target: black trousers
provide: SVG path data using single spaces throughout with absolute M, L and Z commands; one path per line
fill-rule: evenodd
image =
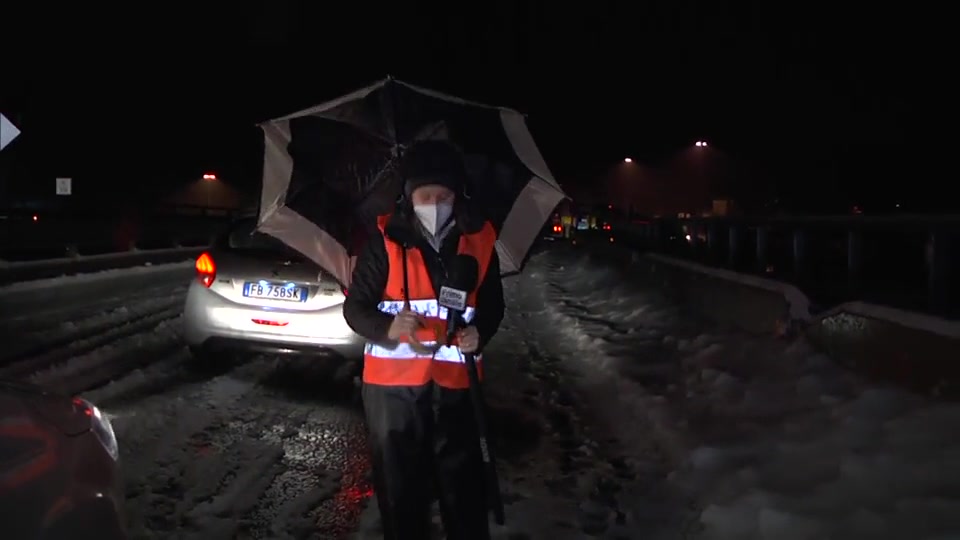
M 483 465 L 476 423 L 468 390 L 451 390 L 432 384 L 413 387 L 384 386 L 364 384 L 362 391 L 374 477 L 374 485 L 386 540 L 430 540 L 430 509 L 434 494 L 438 495 L 444 529 L 449 540 L 489 540 L 489 528 Z

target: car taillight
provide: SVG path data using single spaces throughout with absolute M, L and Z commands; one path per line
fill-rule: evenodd
M 290 323 L 286 321 L 281 321 L 266 319 L 252 319 L 253 322 L 260 325 L 275 326 L 281 327 L 286 326 Z
M 348 296 L 348 288 L 344 287 L 342 287 L 342 292 L 345 297 Z
M 210 287 L 215 279 L 216 273 L 216 266 L 210 254 L 204 251 L 196 260 L 195 267 L 199 281 L 206 287 Z

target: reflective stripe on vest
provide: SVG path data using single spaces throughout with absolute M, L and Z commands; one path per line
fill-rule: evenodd
M 451 346 L 441 346 L 434 352 L 417 351 L 405 340 L 392 348 L 370 343 L 365 346 L 363 380 L 367 384 L 410 386 L 426 384 L 431 381 L 448 388 L 467 388 L 469 383 L 462 353 L 455 340 Z M 424 315 L 426 327 L 415 332 L 414 338 L 428 348 L 445 341 L 447 309 L 440 306 L 421 253 L 417 248 L 407 249 L 409 291 L 403 291 L 402 248 L 384 236 L 389 265 L 389 272 L 383 300 L 378 307 L 383 313 L 396 314 L 404 308 L 404 295 L 409 297 L 411 310 Z M 479 264 L 478 282 L 468 294 L 466 309 L 462 317 L 466 323 L 474 318 L 476 302 L 476 288 L 485 276 L 495 247 L 496 233 L 488 222 L 480 232 L 461 236 L 457 253 L 468 254 L 476 258 Z M 389 216 L 381 216 L 378 220 L 379 229 L 384 232 Z M 481 359 L 478 355 L 477 366 L 482 378 Z
M 450 346 L 443 345 L 438 348 L 433 356 L 417 353 L 409 343 L 401 343 L 393 349 L 369 343 L 365 347 L 365 355 L 388 359 L 402 359 L 431 358 L 436 361 L 460 363 L 464 363 L 463 354 L 460 349 L 455 343 Z M 446 320 L 448 316 L 448 309 L 440 305 L 437 300 L 419 300 L 410 302 L 412 311 L 434 318 Z M 403 301 L 383 301 L 378 306 L 381 311 L 390 314 L 397 314 L 403 307 Z M 468 305 L 462 316 L 464 323 L 470 323 L 476 310 Z M 439 342 L 429 340 L 421 342 L 425 347 L 435 347 Z M 476 359 L 480 361 L 480 355 Z

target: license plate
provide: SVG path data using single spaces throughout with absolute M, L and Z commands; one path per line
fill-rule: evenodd
M 299 287 L 283 283 L 259 282 L 246 282 L 243 291 L 243 295 L 250 298 L 267 299 L 297 302 L 304 302 L 307 298 L 307 289 L 304 287 Z

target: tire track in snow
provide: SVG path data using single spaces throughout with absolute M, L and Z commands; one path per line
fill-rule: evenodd
M 634 364 L 643 363 L 645 368 L 673 371 L 674 359 L 646 347 L 652 342 L 660 343 L 660 331 L 638 326 L 641 322 L 618 316 L 619 308 L 635 310 L 634 303 L 647 301 L 630 293 L 620 285 L 598 287 L 598 283 L 609 282 L 607 276 L 589 276 L 602 268 L 585 257 L 576 257 L 574 252 L 545 254 L 536 262 L 540 273 L 535 279 L 528 275 L 520 277 L 527 282 L 519 289 L 526 305 L 531 307 L 529 343 L 531 353 L 557 357 L 575 378 L 577 388 L 590 405 L 584 411 L 589 424 L 607 435 L 606 445 L 598 449 L 616 469 L 614 477 L 601 478 L 597 488 L 600 500 L 614 509 L 617 516 L 614 524 L 609 523 L 607 532 L 634 538 L 642 531 L 653 537 L 689 537 L 695 525 L 695 514 L 689 510 L 689 501 L 662 480 L 671 467 L 666 452 L 646 434 L 653 430 L 653 420 L 641 412 L 650 408 L 641 386 L 627 376 Z M 633 336 L 632 352 L 618 345 L 616 358 L 607 338 Z M 600 514 L 597 526 L 605 528 Z
M 204 448 L 213 448 L 215 453 L 223 454 L 218 462 L 221 466 L 219 493 L 188 513 L 198 525 L 198 535 L 206 536 L 210 532 L 224 533 L 227 526 L 230 535 L 246 538 L 288 538 L 290 529 L 301 525 L 312 526 L 304 521 L 304 514 L 335 495 L 339 484 L 339 476 L 323 469 L 324 458 L 335 449 L 336 437 L 324 436 L 324 421 L 318 426 L 310 417 L 317 413 L 300 404 L 292 404 L 266 395 L 229 422 L 203 434 L 199 439 Z M 249 470 L 240 457 L 251 449 L 265 445 L 279 452 L 266 454 L 275 457 L 273 463 L 265 460 Z M 328 411 L 321 411 L 320 415 L 327 421 Z M 254 489 L 236 489 L 252 485 Z M 219 522 L 223 516 L 229 523 Z M 190 498 L 196 500 L 196 490 Z
M 244 366 L 235 373 L 225 374 L 201 383 L 182 385 L 122 407 L 101 407 L 111 419 L 117 436 L 123 465 L 126 500 L 125 506 L 131 538 L 185 538 L 180 529 L 195 529 L 200 525 L 187 518 L 186 512 L 200 501 L 185 498 L 187 491 L 200 498 L 205 487 L 213 495 L 220 489 L 223 455 L 211 451 L 203 444 L 204 436 L 224 425 L 239 414 L 237 407 L 256 400 L 258 393 L 257 380 L 265 375 L 267 362 L 260 360 Z M 231 534 L 220 534 L 212 531 L 207 538 L 232 538 Z M 240 377 L 237 373 L 249 373 L 249 377 Z
M 183 346 L 181 332 L 182 324 L 179 317 L 164 319 L 143 331 L 110 342 L 81 355 L 72 357 L 60 364 L 53 364 L 41 371 L 34 372 L 27 378 L 31 382 L 64 393 L 71 394 L 97 386 L 136 368 L 154 361 Z
M 345 456 L 363 454 L 364 446 L 353 447 L 353 433 L 361 433 L 359 414 L 328 403 L 292 399 L 270 388 L 276 363 L 272 358 L 260 357 L 228 373 L 200 383 L 187 383 L 122 407 L 101 406 L 112 419 L 119 439 L 126 480 L 127 510 L 133 538 L 275 538 L 306 537 L 316 522 L 307 519 L 309 511 L 345 490 L 341 487 Z
M 122 342 L 115 342 L 111 352 L 103 356 L 96 355 L 95 360 L 86 365 L 72 366 L 68 363 L 61 368 L 56 366 L 48 371 L 50 382 L 44 382 L 45 374 L 39 372 L 32 380 L 70 396 L 82 393 L 89 389 L 100 387 L 116 379 L 142 367 L 151 365 L 156 362 L 167 362 L 171 361 L 182 364 L 190 354 L 184 347 L 179 329 L 171 331 L 170 324 L 179 326 L 179 320 L 165 321 L 156 327 L 153 333 L 134 336 Z
M 150 338 L 139 335 L 156 328 L 163 323 L 177 319 L 182 311 L 179 303 L 174 307 L 169 307 L 163 310 L 146 315 L 139 319 L 115 326 L 104 332 L 71 343 L 67 346 L 34 356 L 22 359 L 0 369 L 0 377 L 12 378 L 16 379 L 25 377 L 64 362 L 75 364 L 79 357 L 89 362 L 96 354 L 116 347 L 115 343 L 129 343 L 131 339 L 144 339 L 149 342 Z
M 142 399 L 185 383 L 196 382 L 208 378 L 209 374 L 190 369 L 192 356 L 187 349 L 182 346 L 173 353 L 161 359 L 136 368 L 126 373 L 121 377 L 111 380 L 100 386 L 93 387 L 82 392 L 84 398 L 101 407 L 119 406 L 125 402 Z
M 15 346 L 12 352 L 0 354 L 0 364 L 10 364 L 21 361 L 25 358 L 40 356 L 44 353 L 76 343 L 95 338 L 120 324 L 131 324 L 174 309 L 181 309 L 183 299 L 175 298 L 171 299 L 169 294 L 162 298 L 143 301 L 130 301 L 132 307 L 120 306 L 114 310 L 87 318 L 79 319 L 79 322 L 62 322 L 46 329 L 21 336 L 18 340 L 19 346 Z M 72 351 L 77 352 L 76 345 Z
M 230 500 L 231 516 L 227 521 L 240 527 L 228 529 L 230 534 L 253 539 L 286 539 L 311 537 L 340 538 L 356 528 L 363 506 L 372 493 L 367 477 L 369 464 L 366 453 L 366 435 L 358 408 L 315 397 L 326 393 L 311 383 L 304 384 L 304 379 L 323 378 L 324 370 L 292 372 L 274 362 L 274 372 L 260 381 L 264 394 L 229 422 L 205 433 L 201 438 L 205 448 L 231 449 L 248 444 L 256 446 L 267 443 L 284 449 L 276 466 L 271 465 L 269 470 L 276 473 L 265 483 L 256 483 L 258 490 L 253 494 L 222 496 Z M 211 530 L 220 532 L 226 524 L 210 525 L 222 512 L 205 511 L 201 536 Z M 306 401 L 289 399 L 294 386 L 299 390 L 317 388 Z M 224 507 L 224 501 L 210 507 Z M 244 513 L 240 519 L 235 518 L 238 512 Z M 244 477 L 243 483 L 250 483 L 249 477 Z M 271 388 L 278 384 L 283 390 Z M 235 461 L 227 456 L 223 461 Z
M 157 299 L 168 299 L 174 297 L 178 297 L 182 299 L 186 292 L 186 286 L 181 286 L 162 285 L 128 292 L 119 293 L 115 296 L 100 299 L 78 305 L 69 303 L 41 310 L 37 312 L 27 312 L 16 317 L 6 316 L 4 332 L 14 332 L 18 334 L 31 334 L 54 331 L 58 330 L 60 326 L 71 322 L 100 316 L 105 312 L 118 310 L 126 306 L 132 306 Z

